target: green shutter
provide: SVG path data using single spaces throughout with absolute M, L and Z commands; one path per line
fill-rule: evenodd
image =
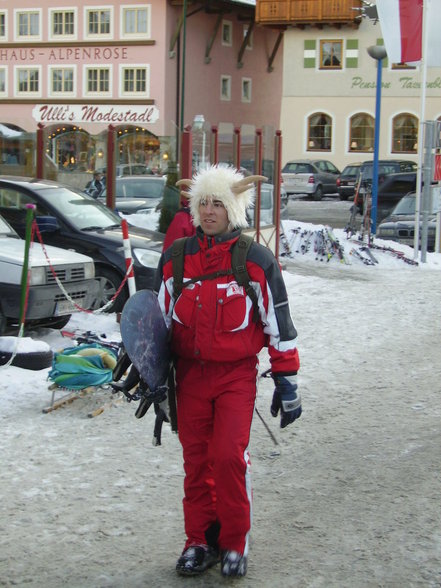
M 346 42 L 346 59 L 345 64 L 346 68 L 358 68 L 359 43 L 358 39 L 347 39 Z
M 315 68 L 316 64 L 316 40 L 304 40 L 304 68 Z
M 383 38 L 378 38 L 376 41 L 376 45 L 379 46 L 383 46 L 384 44 L 384 42 Z M 387 56 L 384 60 L 383 58 L 383 67 L 388 67 L 388 60 Z

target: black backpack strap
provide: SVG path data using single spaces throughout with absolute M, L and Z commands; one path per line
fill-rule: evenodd
M 173 279 L 173 299 L 176 300 L 182 291 L 183 285 L 184 261 L 184 251 L 187 237 L 183 237 L 175 240 L 172 244 L 172 257 Z
M 251 283 L 247 269 L 246 262 L 248 251 L 253 241 L 253 237 L 242 233 L 233 247 L 232 252 L 232 265 L 233 273 L 238 284 L 244 288 L 246 293 L 252 301 L 253 307 L 253 322 L 259 322 L 258 301 L 257 295 Z

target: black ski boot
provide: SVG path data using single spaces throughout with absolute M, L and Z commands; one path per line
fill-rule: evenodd
M 222 551 L 221 558 L 221 570 L 222 576 L 227 577 L 234 577 L 245 576 L 247 571 L 247 556 L 241 554 L 236 551 L 230 550 Z
M 201 574 L 209 568 L 218 563 L 219 559 L 219 552 L 207 545 L 195 545 L 187 548 L 178 560 L 176 566 L 176 570 L 178 574 L 186 576 L 192 576 Z

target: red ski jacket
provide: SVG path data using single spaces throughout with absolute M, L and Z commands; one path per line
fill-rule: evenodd
M 170 247 L 175 240 L 182 237 L 195 235 L 196 230 L 191 217 L 189 208 L 183 207 L 177 211 L 167 230 L 164 240 L 163 251 Z
M 292 374 L 299 369 L 299 359 L 296 344 L 297 334 L 290 315 L 286 289 L 277 260 L 269 250 L 253 241 L 247 255 L 247 268 L 252 285 L 258 296 L 260 321 L 256 323 L 252 321 L 253 311 L 252 302 L 242 287 L 238 285 L 233 275 L 223 276 L 196 282 L 184 288 L 173 306 L 173 276 L 171 248 L 164 252 L 157 271 L 155 289 L 158 294 L 158 300 L 168 327 L 172 326 L 172 351 L 179 357 L 195 360 L 215 362 L 232 362 L 257 355 L 264 346 L 268 347 L 273 373 Z M 240 235 L 239 231 L 215 237 L 206 237 L 199 228 L 197 234 L 187 240 L 184 255 L 184 281 L 220 270 L 231 268 L 231 248 Z

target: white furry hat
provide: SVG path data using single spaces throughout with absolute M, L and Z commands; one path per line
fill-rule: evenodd
M 246 210 L 254 205 L 254 188 L 253 184 L 257 181 L 264 181 L 268 179 L 264 176 L 256 175 L 245 177 L 233 167 L 221 167 L 214 165 L 201 171 L 194 176 L 192 180 L 186 179 L 179 180 L 176 185 L 186 185 L 189 189 L 188 195 L 190 202 L 190 210 L 195 226 L 200 226 L 199 206 L 202 199 L 211 199 L 221 201 L 227 211 L 229 221 L 232 228 L 244 228 L 248 226 Z

